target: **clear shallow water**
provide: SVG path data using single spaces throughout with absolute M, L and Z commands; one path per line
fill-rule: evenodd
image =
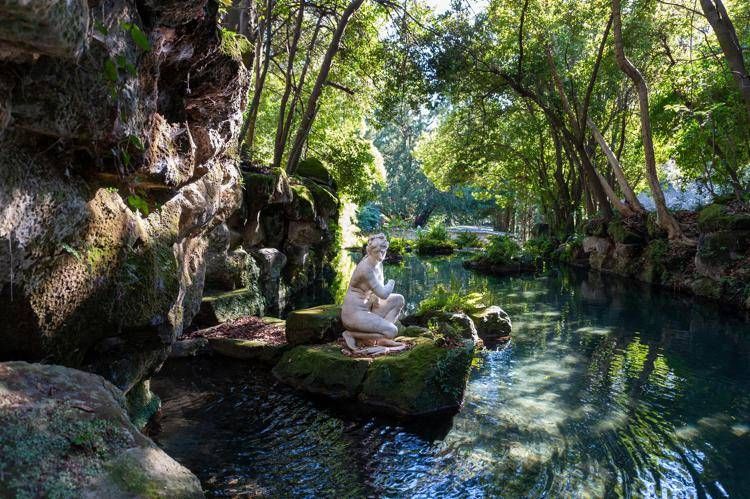
M 240 363 L 191 360 L 167 364 L 151 385 L 163 399 L 163 415 L 155 439 L 166 451 L 197 474 L 210 495 L 271 495 L 275 496 L 504 497 L 750 497 L 750 325 L 732 313 L 679 296 L 605 276 L 552 271 L 540 276 L 492 278 L 465 271 L 457 258 L 422 261 L 412 257 L 401 267 L 386 267 L 386 278 L 395 278 L 411 309 L 435 283 L 456 281 L 468 289 L 482 289 L 510 314 L 514 324 L 513 340 L 506 349 L 480 355 L 467 388 L 464 408 L 451 420 L 406 424 L 349 412 L 346 408 L 299 396 L 262 372 L 255 372 Z

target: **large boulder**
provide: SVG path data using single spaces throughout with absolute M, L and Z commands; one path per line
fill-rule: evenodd
M 100 376 L 56 365 L 31 364 L 24 362 L 0 362 L 0 440 L 3 444 L 0 460 L 0 495 L 14 497 L 101 497 L 116 498 L 149 497 L 178 498 L 203 497 L 200 482 L 191 472 L 171 458 L 135 427 L 128 418 L 127 404 L 122 392 Z
M 500 306 L 491 306 L 475 313 L 470 316 L 476 327 L 478 335 L 483 341 L 488 342 L 495 341 L 501 338 L 510 336 L 512 329 L 512 323 L 508 314 Z
M 287 342 L 291 345 L 316 344 L 329 342 L 338 339 L 344 330 L 340 315 L 342 308 L 338 305 L 322 305 L 315 307 L 293 311 L 286 317 L 286 334 Z
M 277 379 L 303 391 L 323 395 L 336 399 L 353 399 L 366 406 L 375 408 L 389 414 L 401 416 L 421 416 L 455 411 L 460 408 L 476 345 L 472 340 L 463 340 L 457 345 L 447 347 L 428 337 L 399 338 L 412 344 L 410 350 L 393 355 L 373 358 L 358 358 L 345 356 L 337 343 L 297 346 L 285 354 L 272 371 Z

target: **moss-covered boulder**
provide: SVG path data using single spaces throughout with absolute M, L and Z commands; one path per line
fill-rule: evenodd
M 121 391 L 100 376 L 56 365 L 31 364 L 23 362 L 0 363 L 0 440 L 2 447 L 0 454 L 0 495 L 10 497 L 96 497 L 119 498 L 145 497 L 182 498 L 203 497 L 200 482 L 191 472 L 171 458 L 135 427 L 128 417 L 126 400 Z
M 746 213 L 730 213 L 727 205 L 715 203 L 707 206 L 700 211 L 698 218 L 698 227 L 701 232 L 710 232 L 728 230 L 750 230 L 750 214 Z
M 305 392 L 320 394 L 336 399 L 355 399 L 366 406 L 375 407 L 389 414 L 405 416 L 418 416 L 458 410 L 461 404 L 473 357 L 475 343 L 471 340 L 462 340 L 459 345 L 452 348 L 441 347 L 432 338 L 421 336 L 414 338 L 399 337 L 400 341 L 412 343 L 411 348 L 404 352 L 376 358 L 357 358 L 344 355 L 338 343 L 299 346 L 285 353 L 273 370 L 274 375 L 281 381 Z
M 408 328 L 414 326 L 433 330 L 440 334 L 456 338 L 468 339 L 478 343 L 479 339 L 476 325 L 470 317 L 463 313 L 448 312 L 437 310 L 432 310 L 403 317 L 400 322 Z M 412 330 L 413 334 L 420 330 Z M 408 333 L 403 336 L 410 336 Z
M 333 341 L 339 338 L 344 329 L 340 316 L 341 309 L 340 305 L 323 305 L 306 309 L 296 310 L 288 315 L 286 321 L 286 335 L 287 341 L 290 345 L 317 344 Z
M 210 325 L 217 324 L 229 321 L 245 316 L 262 314 L 265 308 L 264 298 L 256 287 L 252 286 L 227 292 L 210 292 L 203 297 L 200 314 L 195 320 L 202 325 Z
M 289 212 L 291 220 L 299 220 L 314 221 L 316 217 L 316 213 L 315 200 L 309 188 L 304 185 L 292 185 L 293 197 Z
M 143 380 L 135 385 L 126 395 L 128 413 L 133 424 L 139 429 L 143 429 L 149 421 L 161 407 L 161 401 L 159 397 L 150 390 L 150 380 Z
M 323 163 L 319 159 L 313 158 L 309 158 L 299 162 L 295 172 L 298 176 L 314 180 L 325 185 L 333 186 L 334 184 L 333 179 L 330 173 Z
M 646 237 L 644 233 L 626 224 L 620 219 L 613 219 L 607 226 L 607 233 L 616 243 L 627 244 L 641 244 L 645 242 Z
M 322 345 L 306 345 L 298 346 L 285 353 L 273 369 L 274 376 L 281 381 L 305 392 L 320 394 L 336 399 L 343 398 L 353 399 L 359 392 L 370 364 L 371 359 L 348 357 L 341 352 L 341 347 L 335 342 Z
M 471 366 L 476 343 L 470 340 L 463 340 L 462 345 L 452 348 L 444 348 L 427 338 L 415 338 L 413 348 L 402 354 L 375 358 L 370 364 L 358 397 L 360 401 L 392 413 L 405 416 L 417 416 L 454 411 L 460 407 Z
M 500 338 L 510 336 L 512 328 L 512 323 L 508 314 L 500 306 L 491 306 L 475 313 L 470 316 L 476 327 L 479 337 L 486 342 L 499 339 Z
M 287 344 L 277 344 L 258 339 L 214 338 L 208 338 L 209 346 L 214 353 L 231 358 L 242 360 L 252 360 L 267 365 L 273 365 L 279 360 L 281 356 L 289 347 Z

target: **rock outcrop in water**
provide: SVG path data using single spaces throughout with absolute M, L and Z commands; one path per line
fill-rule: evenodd
M 203 497 L 202 488 L 197 478 L 138 431 L 128 418 L 125 399 L 121 390 L 97 375 L 55 365 L 30 364 L 25 362 L 0 362 L 0 440 L 2 447 L 0 454 L 0 497 L 90 497 L 94 498 L 157 497 Z
M 750 249 L 750 213 L 742 202 L 731 200 L 718 200 L 696 213 L 680 211 L 677 215 L 685 231 L 697 240 L 697 246 L 669 242 L 655 224 L 651 214 L 645 221 L 616 219 L 608 222 L 598 219 L 590 220 L 585 226 L 585 238 L 579 243 L 570 241 L 558 249 L 556 256 L 562 261 L 604 272 L 616 274 L 723 302 L 738 308 L 750 309 Z
M 431 325 L 434 330 L 413 325 L 402 329 L 403 334 L 395 340 L 410 345 L 406 351 L 381 357 L 363 358 L 348 356 L 341 352 L 343 343 L 334 340 L 340 337 L 343 327 L 337 316 L 339 307 L 331 305 L 304 310 L 295 311 L 286 322 L 286 335 L 289 343 L 299 345 L 286 351 L 273 369 L 273 374 L 281 381 L 305 392 L 322 395 L 334 399 L 347 399 L 389 414 L 404 416 L 420 416 L 457 411 L 461 405 L 475 349 L 481 346 L 473 321 L 465 314 L 442 314 Z M 406 317 L 403 324 L 423 323 L 424 317 Z
M 161 365 L 173 343 L 200 308 L 210 231 L 224 222 L 240 205 L 242 194 L 236 147 L 250 76 L 241 61 L 241 42 L 217 28 L 217 3 L 212 0 L 168 1 L 164 2 L 123 0 L 51 2 L 46 0 L 11 1 L 0 4 L 0 186 L 0 359 L 45 359 L 98 372 L 126 392 L 141 383 Z

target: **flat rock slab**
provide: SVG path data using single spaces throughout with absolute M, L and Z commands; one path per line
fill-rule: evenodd
M 12 362 L 0 363 L 0 440 L 2 447 L 0 454 L 0 495 L 12 497 L 96 497 L 119 498 L 145 497 L 184 498 L 203 497 L 200 482 L 190 471 L 169 456 L 136 429 L 127 416 L 125 398 L 120 390 L 100 376 L 60 366 Z
M 456 411 L 461 406 L 475 348 L 475 342 L 469 339 L 463 340 L 459 346 L 452 348 L 439 347 L 431 338 L 424 337 L 412 338 L 400 337 L 399 341 L 411 342 L 413 347 L 403 353 L 373 358 L 354 358 L 343 355 L 339 343 L 298 346 L 285 353 L 272 371 L 277 379 L 305 392 L 324 395 L 334 399 L 354 399 L 367 406 L 379 408 L 383 412 L 400 416 L 419 416 Z
M 287 341 L 290 345 L 319 344 L 334 341 L 339 338 L 344 329 L 340 316 L 341 312 L 341 306 L 331 304 L 293 311 L 286 317 L 286 335 Z

